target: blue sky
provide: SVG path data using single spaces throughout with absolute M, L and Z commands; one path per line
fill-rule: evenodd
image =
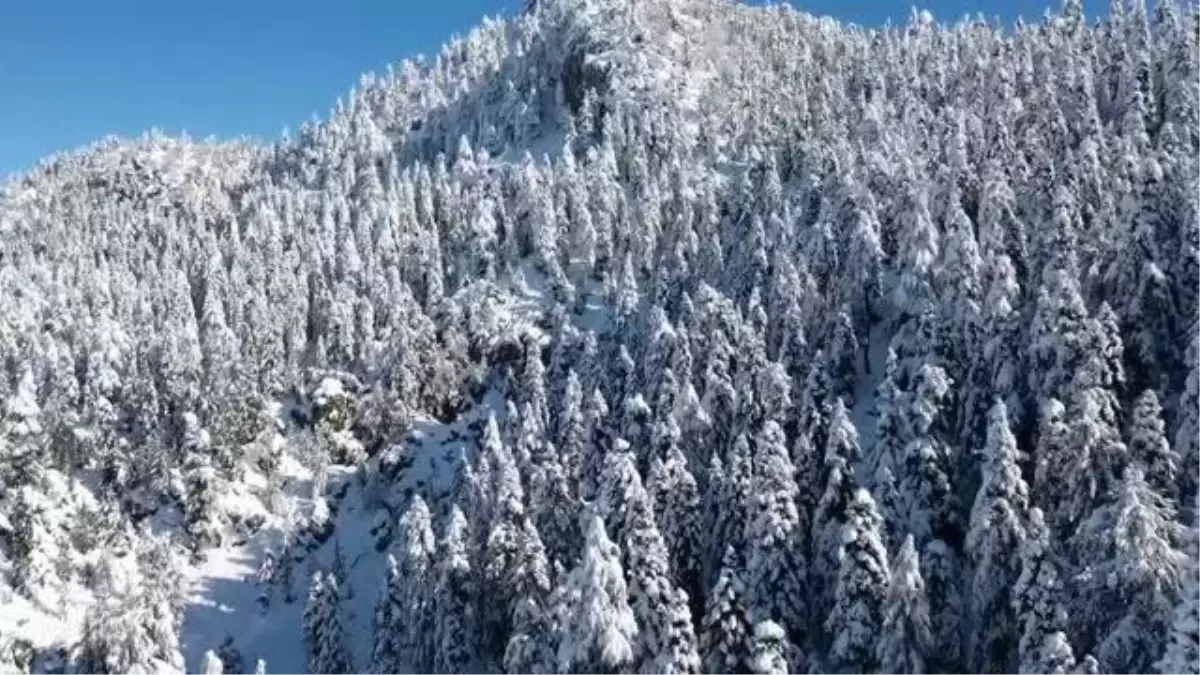
M 484 15 L 511 14 L 519 9 L 522 0 L 41 0 L 0 0 L 0 176 L 28 168 L 44 155 L 84 145 L 106 134 L 137 135 L 153 126 L 175 134 L 185 130 L 194 137 L 248 135 L 271 139 L 315 115 L 324 117 L 336 98 L 355 84 L 360 74 L 419 53 L 431 54 L 453 33 L 464 33 Z M 1050 0 L 796 0 L 795 7 L 863 24 L 881 24 L 889 18 L 903 23 L 912 4 L 930 9 L 938 19 L 951 19 L 979 11 L 1007 19 L 1040 16 Z M 1086 0 L 1089 9 L 1096 10 L 1104 0 Z

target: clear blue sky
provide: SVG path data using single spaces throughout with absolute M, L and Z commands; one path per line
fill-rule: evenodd
M 141 0 L 0 0 L 0 177 L 28 168 L 46 154 L 85 145 L 106 134 L 137 135 L 153 126 L 175 134 L 183 130 L 195 137 L 249 135 L 271 139 L 315 115 L 324 117 L 337 97 L 356 84 L 360 74 L 419 53 L 432 54 L 453 33 L 464 33 L 484 15 L 511 14 L 520 8 L 520 0 Z M 927 8 L 941 21 L 980 11 L 1006 19 L 1041 16 L 1049 0 L 797 0 L 792 4 L 804 10 L 862 24 L 905 21 L 912 4 Z M 1086 0 L 1085 5 L 1095 12 L 1105 0 Z

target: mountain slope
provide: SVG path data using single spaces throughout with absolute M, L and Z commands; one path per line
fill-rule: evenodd
M 148 136 L 53 158 L 0 193 L 0 343 L 0 668 L 92 672 L 201 669 L 215 650 L 232 670 L 349 667 L 358 671 L 693 672 L 702 662 L 735 672 L 783 663 L 791 670 L 873 672 L 894 665 L 939 672 L 1149 671 L 1170 644 L 1187 644 L 1187 537 L 1194 537 L 1198 454 L 1197 295 L 1200 267 L 1197 11 L 1166 2 L 1152 12 L 1137 0 L 1090 24 L 1074 0 L 1041 23 L 1007 29 L 973 21 L 945 27 L 916 12 L 907 27 L 866 30 L 781 7 L 753 8 L 719 0 L 553 0 L 455 39 L 431 62 L 409 62 L 364 79 L 328 116 L 267 147 Z

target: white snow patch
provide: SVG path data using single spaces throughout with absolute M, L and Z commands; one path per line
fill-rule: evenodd
M 329 481 L 330 493 L 345 485 L 345 494 L 339 501 L 329 497 L 336 511 L 334 534 L 294 568 L 294 603 L 284 603 L 280 592 L 273 593 L 268 611 L 261 614 L 257 600 L 260 589 L 254 580 L 264 552 L 276 545 L 291 525 L 288 518 L 278 515 L 245 544 L 210 550 L 206 561 L 193 569 L 192 590 L 182 629 L 183 651 L 189 672 L 200 671 L 206 650 L 216 649 L 230 635 L 247 665 L 263 659 L 269 672 L 307 672 L 307 659 L 302 637 L 302 622 L 307 584 L 313 572 L 331 567 L 335 545 L 341 550 L 346 572 L 343 607 L 346 630 L 354 666 L 360 673 L 369 668 L 374 636 L 374 611 L 377 595 L 385 576 L 386 554 L 377 550 L 371 530 L 382 510 L 395 522 L 412 494 L 420 491 L 436 514 L 444 511 L 462 459 L 478 451 L 473 429 L 491 413 L 503 416 L 504 394 L 491 388 L 479 403 L 448 425 L 428 418 L 417 423 L 406 439 L 385 452 L 401 454 L 412 463 L 385 485 L 376 485 L 379 458 L 373 459 L 364 471 L 347 467 L 332 467 Z M 294 514 L 311 508 L 309 474 L 286 453 L 280 467 L 288 476 L 289 512 Z

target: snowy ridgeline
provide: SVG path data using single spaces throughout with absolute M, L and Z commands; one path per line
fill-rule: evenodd
M 1119 0 L 1097 21 L 1072 0 L 1037 25 L 940 24 L 917 12 L 907 26 L 867 31 L 779 7 L 755 8 L 714 0 L 539 0 L 518 17 L 487 21 L 437 55 L 366 77 L 325 120 L 265 148 L 148 136 L 53 158 L 0 193 L 0 671 L 205 672 L 1200 672 L 1196 517 L 1200 459 L 1197 299 L 1200 294 L 1200 97 L 1196 7 Z

